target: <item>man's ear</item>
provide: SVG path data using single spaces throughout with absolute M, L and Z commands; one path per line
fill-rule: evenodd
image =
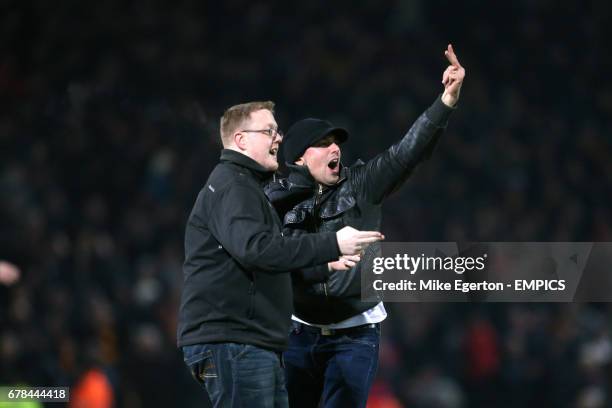
M 235 132 L 233 136 L 235 145 L 241 150 L 246 150 L 248 145 L 247 136 L 245 133 L 241 132 Z

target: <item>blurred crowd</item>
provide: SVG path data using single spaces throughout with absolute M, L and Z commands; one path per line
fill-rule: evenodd
M 250 100 L 274 100 L 281 128 L 307 116 L 323 117 L 350 130 L 351 138 L 343 150 L 343 163 L 370 158 L 400 138 L 440 92 L 446 43 L 452 42 L 467 75 L 460 104 L 434 154 L 384 206 L 383 228 L 387 241 L 612 241 L 612 81 L 608 74 L 612 58 L 609 49 L 611 6 L 605 1 L 559 2 L 544 0 L 497 3 L 422 1 L 255 2 L 251 1 L 51 2 L 3 2 L 0 18 L 0 230 L 0 259 L 19 265 L 21 277 L 13 286 L 0 286 L 0 384 L 71 385 L 75 405 L 89 394 L 120 407 L 201 406 L 204 395 L 186 371 L 174 341 L 182 271 L 184 225 L 196 195 L 219 157 L 218 119 L 227 106 Z M 612 406 L 612 306 L 603 304 L 397 304 L 389 304 L 378 377 L 372 393 L 371 407 L 565 407 L 595 408 Z

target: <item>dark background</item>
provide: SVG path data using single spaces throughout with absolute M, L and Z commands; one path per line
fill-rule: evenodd
M 189 0 L 169 2 L 3 1 L 0 10 L 0 258 L 20 265 L 23 279 L 13 288 L 0 288 L 0 384 L 77 385 L 87 368 L 99 367 L 111 383 L 117 407 L 202 406 L 205 396 L 189 375 L 175 346 L 175 327 L 180 292 L 184 225 L 193 201 L 219 156 L 218 119 L 227 106 L 251 100 L 274 100 L 281 129 L 306 116 L 319 116 L 349 129 L 352 137 L 343 148 L 345 164 L 372 157 L 400 138 L 442 90 L 441 75 L 447 64 L 442 52 L 450 41 L 467 72 L 459 106 L 434 154 L 384 206 L 383 231 L 389 241 L 612 241 L 612 146 L 611 5 L 604 1 L 540 1 L 486 2 L 405 1 L 263 2 L 236 0 L 213 2 Z M 609 304 L 397 304 L 386 304 L 390 316 L 384 324 L 381 360 L 372 396 L 372 407 L 612 407 L 610 329 L 612 310 Z

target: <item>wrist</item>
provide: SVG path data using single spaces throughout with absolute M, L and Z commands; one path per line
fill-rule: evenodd
M 447 107 L 454 108 L 457 102 L 457 98 L 449 93 L 444 92 L 441 98 L 442 101 Z

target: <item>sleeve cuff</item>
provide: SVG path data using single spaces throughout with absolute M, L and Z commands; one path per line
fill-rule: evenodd
M 426 112 L 426 115 L 430 121 L 439 127 L 446 127 L 448 120 L 450 116 L 457 107 L 449 107 L 442 102 L 441 97 L 442 95 L 440 94 Z
M 313 282 L 322 283 L 327 281 L 331 273 L 328 268 L 327 262 L 326 264 L 319 265 L 313 268 L 312 269 L 312 276 L 309 277 Z
M 325 254 L 326 262 L 330 261 L 334 261 L 338 259 L 342 255 L 340 251 L 335 232 L 330 232 L 325 234 L 324 232 L 326 240 L 322 241 L 327 243 L 325 246 Z

